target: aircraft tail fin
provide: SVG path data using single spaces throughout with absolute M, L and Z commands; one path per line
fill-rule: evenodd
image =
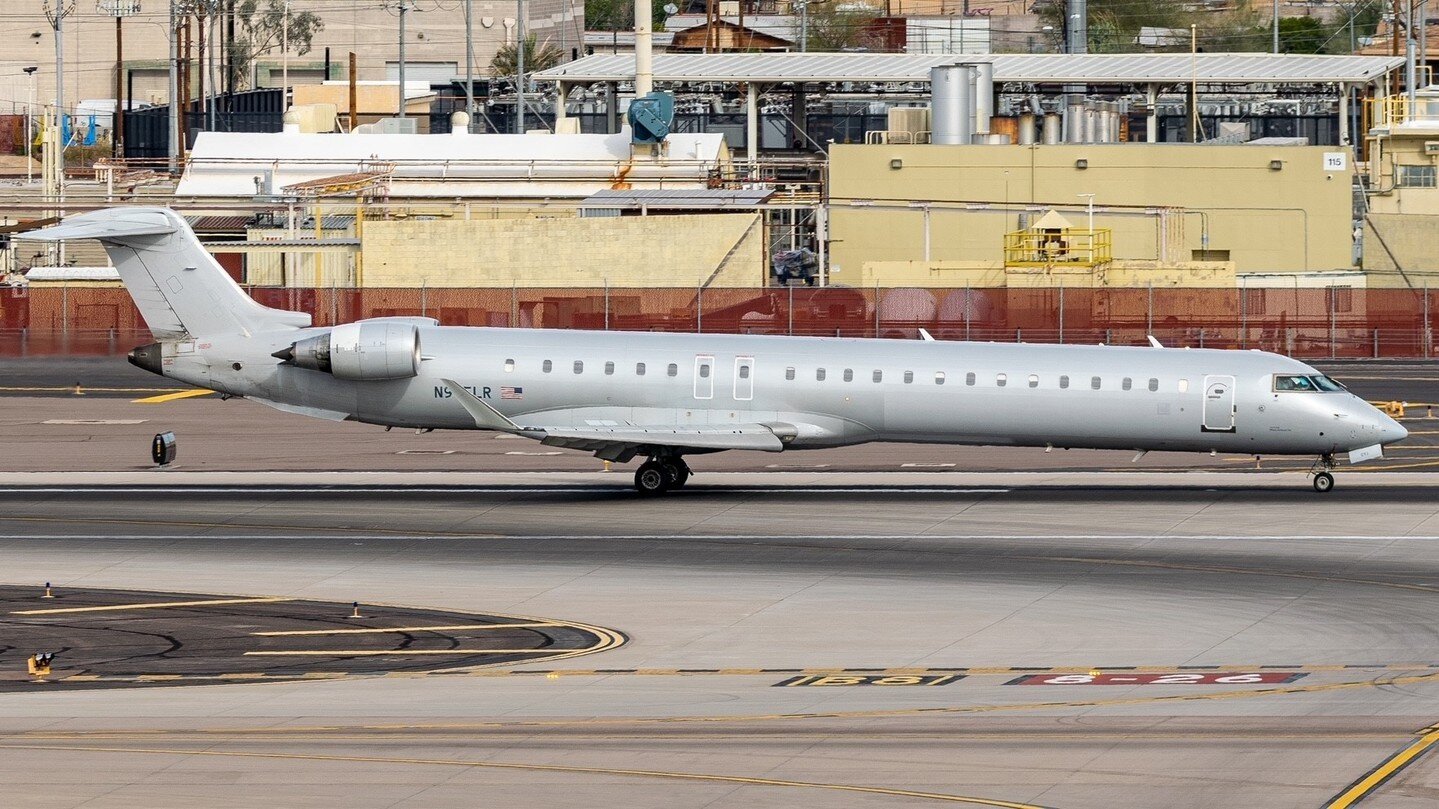
M 100 210 L 68 217 L 58 225 L 26 233 L 21 238 L 54 241 L 77 239 L 99 239 L 149 328 L 157 339 L 253 334 L 257 332 L 296 329 L 311 325 L 309 314 L 267 308 L 251 299 L 207 252 L 185 220 L 167 207 L 127 207 Z

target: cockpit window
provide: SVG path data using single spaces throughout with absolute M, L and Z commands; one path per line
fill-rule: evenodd
M 1319 375 L 1310 376 L 1294 375 L 1275 375 L 1274 380 L 1274 391 L 1322 392 L 1340 392 L 1346 390 L 1342 385 L 1327 376 Z

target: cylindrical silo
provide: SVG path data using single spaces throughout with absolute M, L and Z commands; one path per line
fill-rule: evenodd
M 972 138 L 973 128 L 971 87 L 973 67 L 969 65 L 944 65 L 931 68 L 931 118 L 932 144 L 969 144 Z
M 1037 127 L 1036 116 L 1032 113 L 1024 113 L 1019 116 L 1018 123 L 1018 143 L 1025 145 L 1034 144 L 1037 140 Z
M 1058 113 L 1049 113 L 1044 115 L 1042 129 L 1042 143 L 1048 145 L 1055 145 L 1062 142 L 1062 116 Z
M 995 98 L 994 83 L 994 68 L 992 62 L 979 62 L 974 65 L 976 80 L 976 90 L 974 99 L 975 111 L 975 122 L 974 131 L 978 133 L 987 133 L 991 131 L 990 120 L 994 114 L 994 102 Z

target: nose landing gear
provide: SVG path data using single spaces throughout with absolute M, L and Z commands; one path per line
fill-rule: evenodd
M 670 490 L 683 487 L 693 473 L 680 456 L 654 456 L 644 463 L 637 469 L 635 477 L 635 487 L 640 494 L 646 496 L 658 495 Z
M 1326 453 L 1320 458 L 1310 470 L 1313 477 L 1312 484 L 1315 491 L 1319 493 L 1327 493 L 1332 490 L 1335 483 L 1334 475 L 1329 471 L 1338 465 L 1332 454 Z

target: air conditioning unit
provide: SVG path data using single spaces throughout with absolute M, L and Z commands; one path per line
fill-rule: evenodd
M 1424 154 L 1429 155 L 1439 155 L 1439 141 L 1424 141 Z
M 921 136 L 930 131 L 931 113 L 929 107 L 897 107 L 887 110 L 887 128 L 890 135 L 889 142 L 903 142 L 914 143 L 921 142 Z

